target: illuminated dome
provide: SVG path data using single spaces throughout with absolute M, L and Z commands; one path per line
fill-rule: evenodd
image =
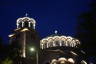
M 41 41 L 40 39 L 40 45 L 41 49 L 44 49 L 54 47 L 63 47 L 61 46 L 66 47 L 78 47 L 80 45 L 80 41 L 77 39 L 73 38 L 69 36 L 65 36 L 61 35 L 62 36 L 56 35 L 52 36 L 50 36 L 42 39 Z
M 36 21 L 32 18 L 25 16 L 27 17 L 19 18 L 17 20 L 17 28 L 28 27 L 30 28 L 34 28 L 35 30 L 35 27 Z

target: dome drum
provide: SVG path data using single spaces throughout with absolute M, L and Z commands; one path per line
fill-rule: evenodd
M 60 46 L 69 47 L 78 47 L 79 44 L 80 46 L 80 41 L 76 39 L 69 36 L 68 37 L 64 36 L 52 36 L 45 38 L 40 41 L 40 45 L 41 49 L 44 49 L 52 47 L 58 47 L 56 46 L 62 47 Z

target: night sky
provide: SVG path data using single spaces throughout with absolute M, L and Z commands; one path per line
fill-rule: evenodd
M 21 17 L 25 16 L 25 13 L 28 13 L 28 16 L 33 18 L 35 19 L 37 23 L 36 26 L 36 30 L 37 30 L 41 37 L 45 37 L 49 35 L 54 34 L 54 30 L 58 30 L 58 33 L 61 34 L 69 36 L 74 36 L 76 32 L 77 23 L 78 21 L 77 22 L 77 17 L 83 12 L 85 12 L 89 10 L 89 8 L 90 0 L 0 0 L 0 36 L 3 37 L 4 41 L 7 42 L 8 42 L 8 35 L 12 33 L 12 30 L 16 28 L 16 19 L 20 18 Z

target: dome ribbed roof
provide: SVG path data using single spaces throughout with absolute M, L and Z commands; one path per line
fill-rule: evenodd
M 17 22 L 24 22 L 28 21 L 29 22 L 36 23 L 36 21 L 32 18 L 26 17 L 22 17 L 24 18 L 19 18 L 18 17 Z
M 80 41 L 79 40 L 69 36 L 57 35 L 51 35 L 51 36 L 44 38 L 41 40 L 40 41 L 40 45 L 41 49 L 44 49 L 54 47 L 58 47 L 56 46 L 62 47 L 60 46 L 69 47 L 78 47 L 79 44 L 80 46 Z

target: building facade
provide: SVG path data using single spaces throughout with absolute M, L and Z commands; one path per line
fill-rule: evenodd
M 59 35 L 58 36 L 57 31 L 55 31 L 55 34 L 42 39 L 41 41 L 40 39 L 40 47 L 42 50 L 42 54 L 44 58 L 42 61 L 42 64 L 47 64 L 45 63 L 54 64 L 87 64 L 85 54 L 85 52 L 79 49 L 79 48 L 81 44 L 79 40 L 75 38 L 69 36 Z
M 32 64 L 33 61 L 31 60 L 33 59 L 35 63 L 36 60 L 34 58 L 35 58 L 35 54 L 36 52 L 39 48 L 39 44 L 40 40 L 38 35 L 35 29 L 35 27 L 36 21 L 32 18 L 26 17 L 22 17 L 24 18 L 18 18 L 17 20 L 17 24 L 16 22 L 17 27 L 13 32 L 13 33 L 9 35 L 10 40 L 9 41 L 10 43 L 13 47 L 13 52 L 15 48 L 16 53 L 15 51 L 16 54 L 17 52 L 17 56 L 18 57 L 21 59 L 20 60 L 18 63 L 18 64 L 21 63 L 23 64 L 24 61 L 24 63 L 25 64 L 29 64 L 31 61 L 31 64 Z M 29 49 L 34 48 L 36 49 L 36 51 L 32 51 Z M 23 58 L 25 60 L 23 61 L 21 61 Z M 26 59 L 28 61 L 26 62 L 25 62 Z M 18 58 L 17 58 L 17 62 L 18 60 Z
M 15 59 L 16 62 L 13 64 L 87 64 L 85 55 L 85 52 L 83 51 L 79 48 L 81 44 L 79 40 L 75 38 L 69 36 L 59 35 L 56 30 L 55 32 L 56 33 L 52 35 L 47 37 L 40 40 L 39 36 L 35 29 L 36 23 L 36 21 L 32 18 L 28 17 L 24 17 L 22 18 L 18 18 L 17 20 L 17 24 L 16 22 L 17 27 L 13 32 L 13 33 L 9 35 L 10 40 L 9 41 L 12 46 L 13 50 L 12 48 L 13 52 L 15 51 L 16 58 Z

